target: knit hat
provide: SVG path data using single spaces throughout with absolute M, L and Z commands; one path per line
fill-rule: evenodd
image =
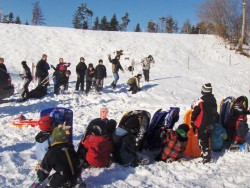
M 41 131 L 52 131 L 53 129 L 52 121 L 51 117 L 47 115 L 48 116 L 44 116 L 39 119 L 38 124 Z
M 186 124 L 180 124 L 178 127 L 178 129 L 182 129 L 183 130 L 187 133 L 190 129 L 188 125 Z
M 89 67 L 92 67 L 93 69 L 93 64 L 91 63 L 90 62 Z
M 26 65 L 28 63 L 26 61 L 22 61 L 21 63 L 22 65 Z
M 80 60 L 85 60 L 84 57 L 80 57 Z
M 212 94 L 212 87 L 211 83 L 207 83 L 203 85 L 201 90 L 201 94 L 204 94 L 202 95 L 207 94 Z
M 55 143 L 56 142 L 67 142 L 66 132 L 63 128 L 62 125 L 58 125 L 58 127 L 55 127 L 55 128 L 52 133 L 52 137 Z

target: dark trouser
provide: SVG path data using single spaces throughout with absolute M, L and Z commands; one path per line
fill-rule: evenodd
M 23 90 L 22 88 L 21 96 L 22 98 L 26 97 L 29 92 L 29 91 L 28 87 L 30 83 L 32 80 L 33 79 L 24 79 Z
M 212 135 L 212 131 L 211 128 L 213 127 L 212 124 L 210 128 L 209 126 L 204 129 L 206 130 L 198 130 L 198 133 L 199 145 L 201 149 L 202 154 L 203 162 L 209 162 L 211 159 L 211 151 L 210 146 L 209 142 L 210 144 L 210 139 Z
M 92 81 L 88 80 L 86 82 L 86 94 L 88 94 L 92 85 Z
M 96 91 L 101 91 L 103 87 L 104 80 L 102 79 L 96 79 L 95 81 Z
M 132 94 L 136 94 L 137 93 L 139 88 L 138 87 L 136 84 L 130 84 L 129 83 L 130 87 L 129 91 L 132 91 Z
M 83 90 L 84 92 L 84 75 L 81 75 L 77 77 L 76 88 L 74 89 L 78 91 L 79 89 L 79 85 L 82 85 L 80 87 L 82 92 Z
M 146 82 L 149 82 L 149 70 L 143 70 L 144 77 Z
M 66 177 L 64 177 L 57 172 L 48 177 L 49 181 L 49 187 L 52 188 L 59 188 L 57 187 L 69 188 L 73 187 L 75 184 L 76 186 L 77 178 L 70 178 L 72 179 L 67 181 L 65 178 Z

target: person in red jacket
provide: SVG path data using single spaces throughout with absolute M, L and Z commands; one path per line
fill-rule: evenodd
M 196 103 L 193 108 L 193 111 L 191 117 L 191 124 L 194 129 L 198 129 L 198 134 L 199 144 L 202 151 L 203 164 L 211 161 L 211 152 L 210 145 L 209 145 L 213 130 L 215 122 L 215 118 L 218 114 L 217 109 L 217 105 L 216 100 L 213 94 L 212 93 L 212 87 L 211 83 L 207 83 L 202 86 L 201 92 L 202 96 Z
M 91 121 L 88 126 L 84 135 L 79 145 L 77 153 L 80 159 L 82 160 L 84 168 L 88 166 L 97 167 L 107 167 L 111 164 L 112 160 L 113 146 L 112 138 L 112 134 L 114 133 L 116 126 L 116 121 L 112 119 L 108 120 L 108 112 L 109 112 L 107 107 L 102 107 L 100 110 L 100 118 L 97 118 Z

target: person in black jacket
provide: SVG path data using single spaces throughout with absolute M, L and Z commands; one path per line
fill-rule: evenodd
M 65 73 L 59 70 L 55 70 L 54 74 L 52 75 L 55 77 L 54 82 L 54 94 L 58 95 L 59 93 L 60 95 L 60 89 L 62 86 L 62 93 L 65 89 L 66 90 L 67 85 L 69 78 L 71 74 L 71 71 L 70 70 L 66 70 Z
M 21 93 L 21 97 L 23 98 L 26 97 L 29 92 L 29 91 L 28 87 L 33 78 L 29 67 L 28 68 L 27 63 L 26 61 L 22 61 L 21 63 L 23 67 L 23 71 L 24 72 L 20 73 L 21 78 L 24 80 L 23 88 Z
M 212 87 L 210 83 L 207 83 L 202 86 L 201 92 L 202 96 L 196 103 L 193 108 L 193 111 L 191 117 L 191 125 L 193 126 L 194 130 L 198 128 L 198 136 L 200 147 L 202 151 L 203 164 L 211 161 L 211 150 L 209 146 L 210 140 L 214 127 L 215 122 L 215 118 L 218 114 L 217 109 L 217 105 L 216 100 L 213 94 L 212 93 Z
M 114 80 L 111 85 L 113 88 L 114 90 L 116 87 L 116 85 L 119 79 L 119 73 L 118 75 L 119 70 L 120 70 L 124 72 L 124 70 L 121 65 L 120 62 L 120 55 L 116 55 L 115 59 L 111 59 L 111 56 L 109 55 L 108 57 L 111 64 L 112 62 L 112 71 L 114 79 Z
M 7 69 L 4 63 L 4 58 L 0 57 L 0 69 L 4 70 L 7 74 Z
M 37 63 L 36 68 L 36 72 L 35 74 L 38 79 L 38 85 L 40 85 L 43 81 L 43 83 L 46 82 L 44 83 L 48 82 L 48 77 L 45 81 L 46 76 L 47 78 L 49 74 L 48 70 L 50 69 L 49 63 L 48 65 L 47 60 L 47 55 L 45 54 L 43 54 L 41 60 Z M 46 86 L 48 85 L 47 83 Z
M 99 92 L 102 90 L 104 82 L 104 78 L 108 77 L 107 76 L 106 68 L 104 64 L 103 66 L 103 60 L 101 59 L 100 58 L 99 63 L 96 67 L 95 70 L 95 83 L 96 91 Z
M 76 185 L 77 179 L 81 174 L 81 168 L 80 161 L 74 149 L 73 145 L 67 142 L 66 132 L 60 124 L 59 126 L 54 129 L 52 133 L 52 137 L 54 142 L 49 148 L 48 152 L 45 155 L 43 159 L 37 174 L 39 182 L 43 182 L 47 177 L 49 181 L 48 183 L 50 188 L 67 187 L 72 187 Z M 50 173 L 52 169 L 55 171 L 51 176 Z
M 82 92 L 83 90 L 84 92 L 84 81 L 85 81 L 84 79 L 85 73 L 87 69 L 87 65 L 85 64 L 85 60 L 82 56 L 80 59 L 80 61 L 76 67 L 77 79 L 76 86 L 75 90 L 78 91 L 79 89 L 79 85 Z

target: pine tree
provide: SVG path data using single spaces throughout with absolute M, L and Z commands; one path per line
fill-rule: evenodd
M 101 22 L 99 26 L 99 29 L 103 31 L 107 31 L 109 28 L 109 24 L 105 15 L 101 20 Z
M 88 29 L 90 27 L 91 29 L 92 21 L 93 12 L 89 9 L 87 8 L 87 4 L 86 3 L 79 5 L 73 17 L 73 22 L 72 20 L 73 26 L 74 28 L 81 29 Z
M 2 21 L 2 23 L 9 23 L 9 16 L 8 15 L 4 15 Z
M 32 24 L 35 25 L 45 25 L 45 19 L 41 8 L 40 5 L 39 1 L 37 1 L 33 4 L 32 17 Z
M 94 23 L 93 30 L 99 30 L 99 17 L 97 16 Z
M 138 22 L 134 31 L 137 32 L 141 32 L 140 24 Z
M 114 14 L 110 21 L 109 28 L 110 31 L 118 31 L 118 26 L 119 24 L 116 17 L 116 14 Z
M 21 21 L 19 16 L 17 16 L 15 22 L 17 24 L 21 24 Z
M 8 23 L 14 23 L 14 15 L 11 11 L 8 17 L 9 18 Z
M 172 16 L 168 16 L 167 18 L 166 16 L 166 31 L 167 33 L 171 33 L 178 32 L 178 24 L 176 20 L 174 20 Z
M 157 24 L 155 22 L 151 21 L 149 21 L 148 24 L 147 28 L 147 32 L 153 33 L 157 33 Z
M 183 26 L 181 30 L 181 33 L 183 33 L 187 34 L 191 33 L 191 25 L 189 19 L 187 19 L 183 24 Z
M 130 21 L 130 19 L 128 17 L 129 15 L 126 11 L 125 16 L 122 17 L 122 23 L 120 25 L 120 29 L 118 30 L 125 31 L 127 30 L 127 27 Z

